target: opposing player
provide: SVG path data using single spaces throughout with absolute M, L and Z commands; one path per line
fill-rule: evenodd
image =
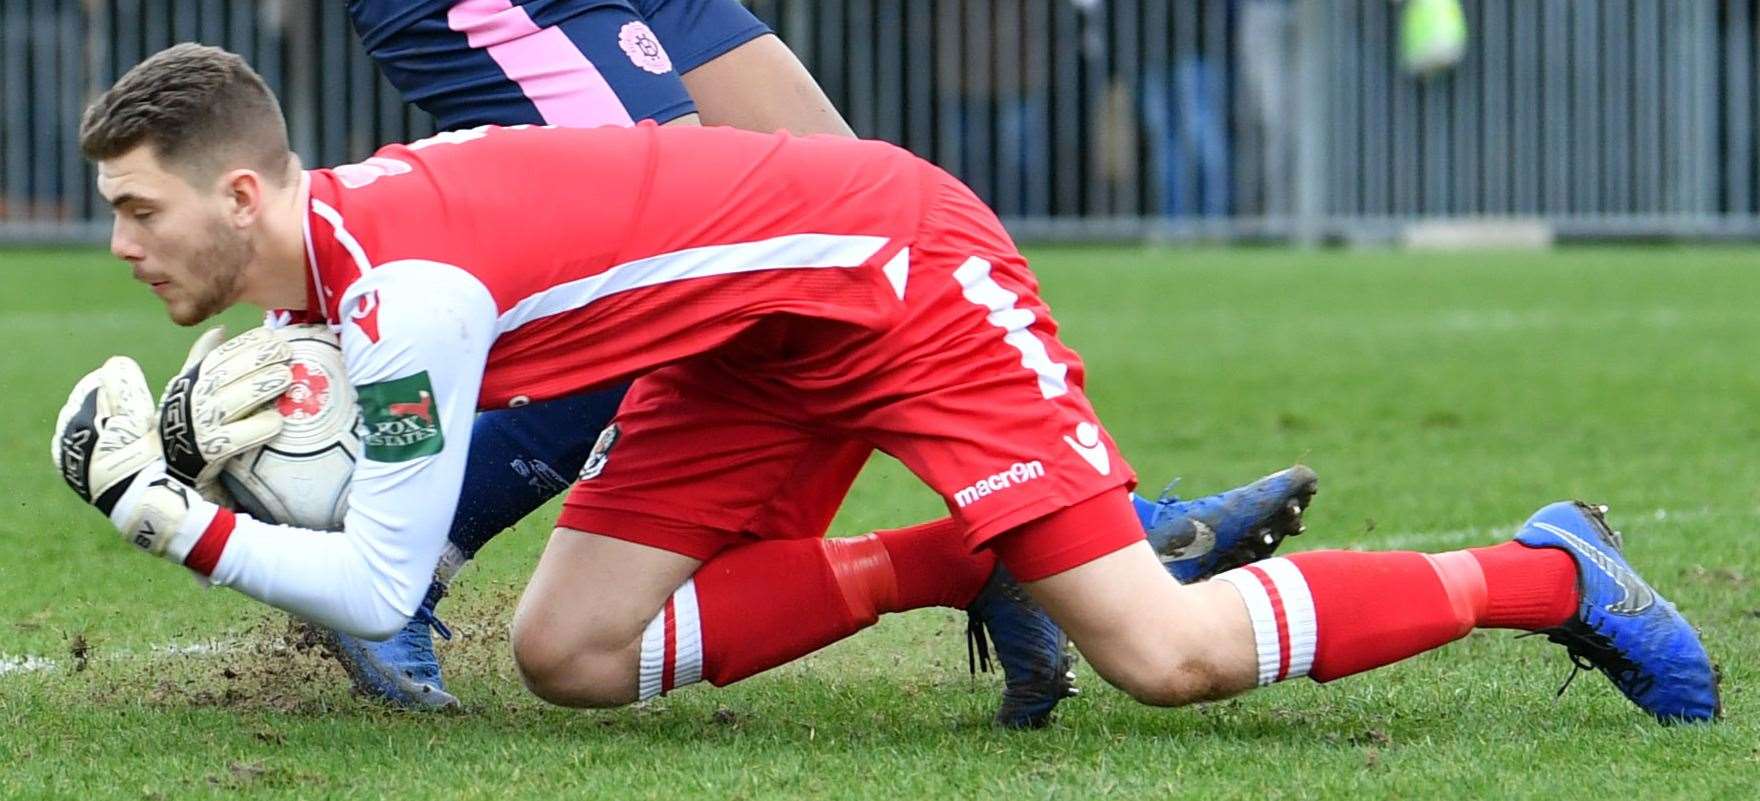
M 667 124 L 731 125 L 752 130 L 852 136 L 851 130 L 800 62 L 750 11 L 734 0 L 630 0 L 515 3 L 504 0 L 351 0 L 348 12 L 368 51 L 406 98 L 432 113 L 445 131 L 486 124 L 627 125 L 645 119 Z M 463 492 L 434 584 L 411 624 L 381 644 L 329 631 L 333 648 L 361 690 L 409 706 L 450 705 L 429 630 L 447 631 L 433 614 L 452 577 L 488 540 L 569 486 L 627 389 L 618 387 L 480 415 L 475 424 Z M 1300 529 L 1300 514 L 1313 490 L 1312 474 L 1299 470 L 1269 477 L 1241 490 L 1193 502 L 1136 500 L 1140 515 L 1174 574 L 1193 581 L 1252 557 L 1268 555 L 1283 535 Z M 1040 611 L 1014 608 L 1001 594 L 972 609 L 974 637 L 988 629 L 1008 678 L 1011 696 L 998 718 L 1006 724 L 1023 719 L 1017 710 L 1047 708 L 1066 692 L 1066 671 L 1053 651 L 1062 638 Z
M 690 128 L 482 129 L 386 148 L 360 166 L 301 172 L 268 91 L 232 55 L 182 46 L 140 64 L 94 104 L 82 129 L 82 149 L 99 164 L 99 191 L 120 210 L 112 245 L 186 325 L 242 301 L 339 324 L 350 380 L 359 391 L 367 434 L 344 532 L 298 531 L 236 516 L 170 479 L 147 425 L 153 407 L 137 367 L 120 356 L 80 382 L 59 419 L 54 455 L 67 483 L 107 514 L 126 540 L 263 601 L 363 637 L 390 635 L 415 611 L 445 543 L 446 513 L 458 498 L 473 410 L 552 398 L 635 377 L 597 471 L 577 484 L 515 616 L 513 650 L 528 687 L 555 704 L 619 705 L 699 680 L 730 681 L 845 635 L 880 613 L 981 590 L 999 560 L 1063 628 L 1104 678 L 1145 703 L 1176 706 L 1305 675 L 1328 681 L 1421 653 L 1484 626 L 1543 631 L 1662 722 L 1711 720 L 1721 711 L 1716 672 L 1691 626 L 1628 565 L 1597 507 L 1565 502 L 1540 509 L 1508 544 L 1439 554 L 1320 551 L 1255 563 L 1191 586 L 1170 578 L 1145 541 L 1126 493 L 1135 478 L 1084 398 L 1081 360 L 1061 342 L 1031 273 L 992 215 L 961 183 L 885 143 Z M 873 447 L 896 456 L 944 498 L 967 552 L 932 541 L 819 541 L 825 519 Z M 242 378 L 285 362 L 268 336 L 221 349 Z

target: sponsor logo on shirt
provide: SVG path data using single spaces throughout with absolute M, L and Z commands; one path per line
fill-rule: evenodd
M 357 387 L 362 416 L 362 438 L 366 457 L 374 461 L 387 462 L 407 461 L 439 453 L 445 445 L 429 376 L 424 370 L 414 375 Z
M 955 500 L 958 507 L 963 508 L 991 494 L 1005 490 L 1044 476 L 1045 472 L 1043 465 L 1039 460 L 1022 463 L 1017 462 L 1007 469 L 978 480 L 968 487 L 958 490 L 955 494 Z

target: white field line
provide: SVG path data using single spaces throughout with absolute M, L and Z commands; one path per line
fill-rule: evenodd
M 1515 521 L 1504 525 L 1489 527 L 1473 527 L 1421 532 L 1378 534 L 1365 534 L 1353 539 L 1351 546 L 1381 550 L 1428 550 L 1442 548 L 1493 544 L 1511 538 L 1524 521 Z M 1611 512 L 1617 527 L 1629 520 L 1632 527 L 1647 530 L 1654 528 L 1693 523 L 1720 517 L 1754 516 L 1754 510 L 1678 509 L 1659 508 L 1642 515 L 1641 523 L 1615 509 Z
M 55 669 L 58 665 L 55 661 L 31 655 L 24 656 L 0 656 L 0 676 L 4 676 L 9 674 L 34 672 Z
M 243 644 L 235 640 L 213 640 L 200 642 L 175 642 L 155 644 L 142 649 L 128 649 L 104 650 L 101 655 L 104 660 L 123 659 L 154 659 L 179 656 L 194 657 L 222 656 L 243 650 Z M 0 654 L 0 677 L 18 674 L 58 670 L 64 667 L 66 661 L 31 654 L 19 655 Z

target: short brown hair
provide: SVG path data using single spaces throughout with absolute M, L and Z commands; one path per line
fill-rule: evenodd
M 184 42 L 161 51 L 132 68 L 87 108 L 80 126 L 80 147 L 86 158 L 95 161 L 118 157 L 144 143 L 153 147 L 156 156 L 170 168 L 182 168 L 185 177 L 213 175 L 226 168 L 247 167 L 263 173 L 270 180 L 280 182 L 288 166 L 289 151 L 285 122 L 277 100 L 259 75 L 242 58 L 224 49 Z

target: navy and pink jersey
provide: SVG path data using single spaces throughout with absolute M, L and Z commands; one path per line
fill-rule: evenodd
M 489 124 L 549 124 L 576 127 L 631 124 L 644 119 L 666 122 L 696 110 L 679 76 L 732 49 L 769 32 L 769 28 L 736 0 L 349 0 L 349 16 L 367 50 L 406 99 L 433 114 L 442 130 Z

